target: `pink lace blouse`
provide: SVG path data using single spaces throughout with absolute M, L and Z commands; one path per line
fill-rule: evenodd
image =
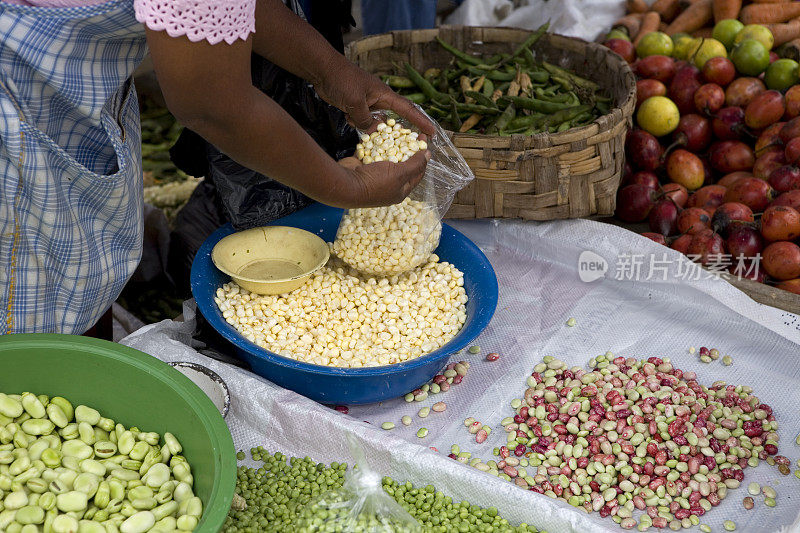
M 152 30 L 165 31 L 172 37 L 186 36 L 190 40 L 194 42 L 205 40 L 213 45 L 223 41 L 230 44 L 239 39 L 246 39 L 250 33 L 255 31 L 255 0 L 134 0 L 136 18 Z M 45 7 L 71 7 L 101 4 L 108 0 L 0 0 L 9 3 Z

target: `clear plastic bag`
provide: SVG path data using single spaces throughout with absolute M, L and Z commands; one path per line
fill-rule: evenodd
M 404 201 L 396 205 L 374 208 L 362 208 L 347 210 L 343 215 L 332 250 L 343 261 L 364 274 L 376 276 L 392 276 L 405 272 L 429 261 L 431 256 L 438 245 L 441 233 L 441 221 L 452 203 L 455 194 L 474 179 L 474 175 L 443 129 L 434 121 L 428 117 L 435 124 L 436 132 L 427 142 L 431 155 L 423 179 Z M 392 117 L 404 128 L 415 129 L 406 120 L 389 111 L 373 112 L 374 118 L 385 121 Z
M 382 489 L 382 476 L 368 467 L 363 451 L 353 435 L 347 434 L 348 444 L 356 465 L 347 473 L 343 489 L 329 491 L 311 501 L 299 512 L 295 526 L 298 533 L 422 533 L 422 528 L 418 522 L 390 496 Z

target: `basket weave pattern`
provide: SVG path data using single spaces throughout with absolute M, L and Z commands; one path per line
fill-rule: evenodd
M 454 143 L 475 174 L 476 180 L 457 194 L 447 216 L 451 218 L 477 218 L 494 217 L 539 220 L 607 216 L 614 213 L 617 190 L 624 166 L 624 140 L 634 110 L 636 88 L 634 75 L 625 61 L 602 45 L 548 33 L 533 47 L 537 58 L 569 69 L 596 82 L 612 96 L 614 105 L 609 114 L 601 117 L 591 124 L 554 134 L 545 133 L 529 136 L 519 134 L 508 137 L 449 132 Z M 530 35 L 530 31 L 512 28 L 445 26 L 437 29 L 400 31 L 365 38 L 351 43 L 346 50 L 347 58 L 373 74 L 402 74 L 402 65 L 407 60 L 420 72 L 431 67 L 444 68 L 453 58 L 434 41 L 436 36 L 467 52 L 484 54 L 509 53 Z

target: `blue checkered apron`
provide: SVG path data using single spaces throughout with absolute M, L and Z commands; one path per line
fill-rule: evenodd
M 140 132 L 137 98 L 130 77 L 147 52 L 143 26 L 135 20 L 132 0 L 113 0 L 96 6 L 69 8 L 42 8 L 0 4 L 0 333 L 43 332 L 82 333 L 92 326 L 117 297 L 141 258 L 143 227 L 143 204 Z

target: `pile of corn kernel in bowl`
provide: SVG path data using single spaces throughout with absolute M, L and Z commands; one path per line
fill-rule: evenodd
M 335 242 L 330 245 L 333 254 L 327 265 L 314 273 L 305 285 L 290 293 L 276 296 L 263 296 L 244 290 L 233 281 L 216 290 L 215 301 L 226 321 L 252 343 L 286 357 L 311 364 L 351 368 L 382 366 L 410 360 L 435 351 L 449 342 L 465 324 L 467 296 L 464 287 L 463 273 L 434 254 L 441 232 L 441 222 L 432 209 L 423 202 L 407 199 L 399 204 L 387 207 L 354 209 L 345 213 Z M 399 151 L 404 159 L 427 146 L 391 119 L 370 136 L 369 152 L 360 149 L 357 154 L 362 161 L 370 162 L 381 153 Z

